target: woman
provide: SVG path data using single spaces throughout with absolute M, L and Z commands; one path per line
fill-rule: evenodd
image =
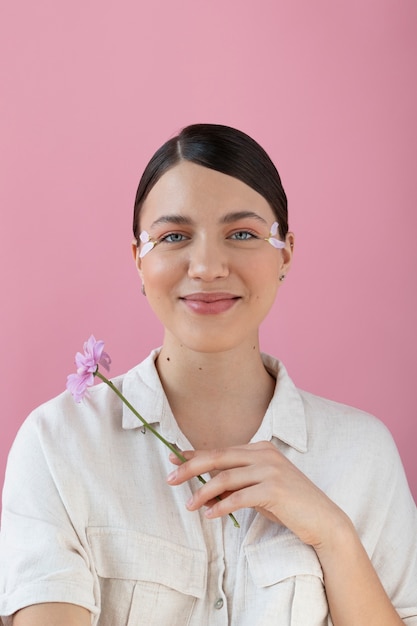
M 133 253 L 147 299 L 165 328 L 163 345 L 138 366 L 114 382 L 141 414 L 188 458 L 182 465 L 151 433 L 144 434 L 139 423 L 105 384 L 92 388 L 89 401 L 77 406 L 67 392 L 38 409 L 23 425 L 10 456 L 4 499 L 0 613 L 8 626 L 59 625 L 223 625 L 388 626 L 417 624 L 417 513 L 392 439 L 380 422 L 359 411 L 297 390 L 280 362 L 259 352 L 258 329 L 291 267 L 295 236 L 288 230 L 286 197 L 277 171 L 263 149 L 244 133 L 220 125 L 193 125 L 162 146 L 149 163 L 140 182 L 135 203 Z M 211 479 L 203 486 L 194 478 L 201 473 Z M 235 528 L 228 514 L 234 513 L 241 528 Z

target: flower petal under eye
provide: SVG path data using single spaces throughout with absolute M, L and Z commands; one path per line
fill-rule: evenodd
M 264 239 L 269 242 L 274 248 L 279 249 L 285 248 L 285 242 L 275 237 L 277 236 L 279 226 L 278 222 L 274 222 L 271 226 L 270 232 L 268 238 Z
M 152 241 L 148 232 L 144 230 L 140 234 L 140 241 L 145 244 L 141 249 L 140 253 L 139 254 L 139 258 L 143 258 L 158 242 L 153 240 Z
M 285 248 L 285 242 L 282 241 L 272 237 L 271 237 L 266 240 L 275 248 L 280 249 Z
M 277 234 L 279 225 L 278 222 L 274 222 L 271 227 L 270 232 L 270 236 L 275 236 Z
M 150 236 L 148 232 L 144 230 L 140 234 L 140 240 L 142 243 L 146 243 L 146 242 L 150 241 Z
M 143 258 L 149 251 L 153 249 L 157 242 L 153 241 L 148 241 L 148 242 L 144 244 L 140 252 L 139 257 L 139 258 Z

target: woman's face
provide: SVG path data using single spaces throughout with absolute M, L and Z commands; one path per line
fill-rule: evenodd
M 141 258 L 135 248 L 136 262 L 145 287 L 148 301 L 165 328 L 165 342 L 172 341 L 196 351 L 211 352 L 228 350 L 245 342 L 256 345 L 259 325 L 270 309 L 280 284 L 279 277 L 287 272 L 291 257 L 292 234 L 287 235 L 286 249 L 278 250 L 265 240 L 276 217 L 268 203 L 261 195 L 238 179 L 184 160 L 164 174 L 151 190 L 142 207 L 140 224 L 141 230 L 147 232 L 156 245 Z

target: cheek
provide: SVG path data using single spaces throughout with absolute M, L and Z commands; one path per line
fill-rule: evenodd
M 267 306 L 271 306 L 282 283 L 279 280 L 279 263 L 274 262 L 269 265 L 264 265 L 258 268 L 256 274 L 253 279 L 253 283 L 255 286 L 255 291 L 259 300 L 263 302 Z
M 172 259 L 154 254 L 153 258 L 144 258 L 142 261 L 142 266 L 141 270 L 143 281 L 146 287 L 147 293 L 160 291 L 164 291 L 170 287 L 176 280 L 180 272 L 178 265 Z M 149 255 L 153 255 L 153 251 L 149 251 Z
M 279 281 L 280 269 L 282 262 L 276 251 L 272 251 L 272 253 L 265 258 L 265 256 L 258 258 L 252 259 L 250 263 L 246 265 L 247 276 L 250 276 L 251 282 L 258 282 L 260 290 L 268 289 L 268 287 L 276 286 Z

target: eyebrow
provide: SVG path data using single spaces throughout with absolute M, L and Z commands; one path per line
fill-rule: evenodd
M 179 214 L 170 214 L 168 215 L 164 215 L 159 218 L 152 223 L 151 228 L 160 224 L 173 223 L 180 225 L 190 225 L 194 223 L 191 219 L 183 215 Z
M 259 221 L 263 223 L 263 224 L 267 224 L 266 220 L 256 213 L 252 211 L 238 211 L 236 212 L 228 213 L 221 219 L 221 223 L 227 224 L 243 219 L 254 219 Z
M 252 211 L 237 211 L 228 213 L 221 218 L 220 223 L 229 224 L 244 219 L 254 219 L 266 225 L 267 223 L 265 219 L 258 214 Z M 194 220 L 186 216 L 179 214 L 168 214 L 160 217 L 152 223 L 151 228 L 162 224 L 173 223 L 179 225 L 194 225 Z

